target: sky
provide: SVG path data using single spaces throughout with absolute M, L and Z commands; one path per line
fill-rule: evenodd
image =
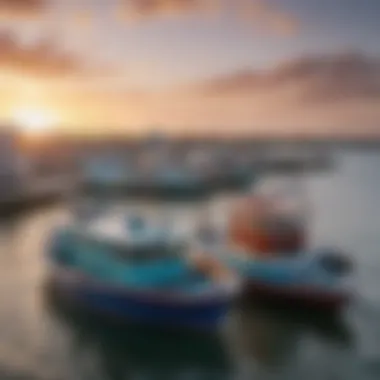
M 15 122 L 30 130 L 51 126 L 72 132 L 101 133 L 113 131 L 138 134 L 154 126 L 175 133 L 299 133 L 358 133 L 380 133 L 380 68 L 378 64 L 380 59 L 380 2 L 376 0 L 0 0 L 0 118 L 7 122 Z M 349 72 L 349 87 L 346 77 L 332 76 L 331 72 Z M 217 89 L 227 82 L 234 85 L 219 91 L 203 91 L 210 88 Z

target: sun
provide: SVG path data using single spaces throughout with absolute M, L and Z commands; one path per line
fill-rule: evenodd
M 55 126 L 56 122 L 56 118 L 54 114 L 48 110 L 35 108 L 17 108 L 13 113 L 13 119 L 19 128 L 25 132 L 30 133 L 39 133 L 44 132 L 50 130 Z

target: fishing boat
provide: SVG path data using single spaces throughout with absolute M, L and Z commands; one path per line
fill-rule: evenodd
M 189 166 L 194 168 L 197 172 L 201 173 L 209 187 L 216 191 L 229 191 L 246 189 L 255 182 L 255 176 L 253 171 L 249 166 L 232 159 L 229 157 L 222 157 L 216 152 L 213 154 L 206 154 L 206 152 L 195 151 L 187 157 L 187 162 Z
M 347 304 L 351 300 L 352 290 L 348 284 L 347 277 L 351 270 L 351 264 L 347 257 L 340 253 L 329 249 L 320 249 L 296 254 L 292 257 L 282 258 L 257 259 L 238 257 L 230 257 L 224 260 L 244 278 L 244 290 L 247 295 L 269 298 L 289 302 L 303 306 L 317 308 L 321 310 L 337 311 Z
M 213 189 L 222 190 L 239 190 L 247 188 L 255 182 L 255 178 L 251 171 L 244 167 L 240 166 L 231 166 L 221 163 L 221 164 L 213 168 L 207 172 L 207 176 L 208 182 Z
M 257 297 L 264 297 L 277 300 L 296 301 L 299 305 L 308 306 L 314 306 L 324 309 L 335 310 L 345 305 L 351 297 L 352 292 L 348 285 L 352 264 L 347 255 L 334 249 L 313 249 L 309 247 L 306 229 L 306 215 L 294 213 L 295 208 L 268 197 L 253 195 L 241 199 L 232 213 L 224 234 L 212 234 L 209 228 L 203 231 L 199 238 L 200 246 L 199 251 L 207 252 L 211 256 L 216 257 L 233 270 L 244 280 L 244 293 Z
M 244 296 L 270 301 L 290 303 L 294 306 L 309 307 L 325 311 L 337 311 L 346 305 L 352 297 L 352 289 L 349 282 L 352 269 L 352 264 L 348 257 L 339 251 L 327 248 L 323 249 L 311 249 L 301 252 L 297 251 L 292 254 L 288 252 L 287 256 L 269 255 L 264 257 L 245 250 L 228 245 L 228 241 L 216 241 L 209 235 L 204 243 L 199 243 L 198 253 L 217 259 L 241 277 Z
M 127 194 L 134 195 L 167 198 L 188 198 L 201 197 L 209 195 L 211 188 L 205 180 L 199 175 L 184 168 L 171 168 L 168 166 L 164 168 L 159 168 L 144 176 L 141 181 L 129 182 L 127 189 Z
M 140 177 L 131 165 L 127 165 L 121 157 L 110 155 L 90 157 L 83 160 L 81 167 L 81 187 L 86 192 L 94 194 L 101 194 L 118 193 L 124 191 L 128 184 L 140 181 Z
M 122 165 L 120 162 L 116 163 L 108 161 L 96 161 L 87 165 L 83 169 L 83 187 L 85 191 L 94 194 L 107 194 L 144 197 L 173 198 L 190 198 L 207 196 L 210 192 L 211 188 L 205 179 L 200 175 L 185 168 L 175 167 L 172 165 L 164 165 L 151 168 Z
M 60 228 L 53 237 L 48 256 L 52 269 L 52 281 L 60 294 L 73 301 L 78 305 L 94 312 L 140 323 L 173 327 L 214 328 L 220 325 L 239 289 L 239 282 L 231 272 L 214 259 L 207 268 L 204 262 L 210 264 L 210 260 L 190 260 L 185 256 L 186 246 L 179 236 L 171 236 L 167 230 L 153 226 L 138 216 L 109 216 L 102 215 L 89 222 Z

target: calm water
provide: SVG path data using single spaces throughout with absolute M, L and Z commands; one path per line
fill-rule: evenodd
M 0 245 L 0 373 L 1 379 L 154 379 L 279 379 L 357 380 L 380 379 L 380 155 L 365 152 L 339 154 L 337 171 L 308 178 L 308 185 L 315 212 L 311 227 L 311 241 L 313 245 L 336 245 L 347 250 L 357 262 L 357 270 L 353 278 L 357 299 L 338 321 L 288 311 L 268 310 L 253 306 L 239 306 L 231 314 L 229 324 L 219 336 L 205 336 L 152 331 L 140 328 L 107 326 L 89 317 L 74 315 L 48 300 L 43 287 L 46 270 L 43 257 L 44 242 L 52 227 L 66 218 L 66 212 L 63 206 L 32 213 L 2 225 Z M 206 204 L 172 206 L 169 218 L 177 218 L 179 224 L 186 229 L 202 217 Z M 212 203 L 213 209 L 220 212 L 220 219 L 230 199 L 221 196 Z M 159 206 L 145 204 L 143 208 L 157 215 Z

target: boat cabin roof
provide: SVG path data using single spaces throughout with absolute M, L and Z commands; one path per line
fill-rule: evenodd
M 146 258 L 163 257 L 173 257 L 178 256 L 184 245 L 182 241 L 172 234 L 166 229 L 155 226 L 144 218 L 138 215 L 124 216 L 117 215 L 104 217 L 97 219 L 78 230 L 77 233 L 88 242 L 90 241 L 101 246 L 106 246 L 118 251 L 119 254 L 126 257 Z

